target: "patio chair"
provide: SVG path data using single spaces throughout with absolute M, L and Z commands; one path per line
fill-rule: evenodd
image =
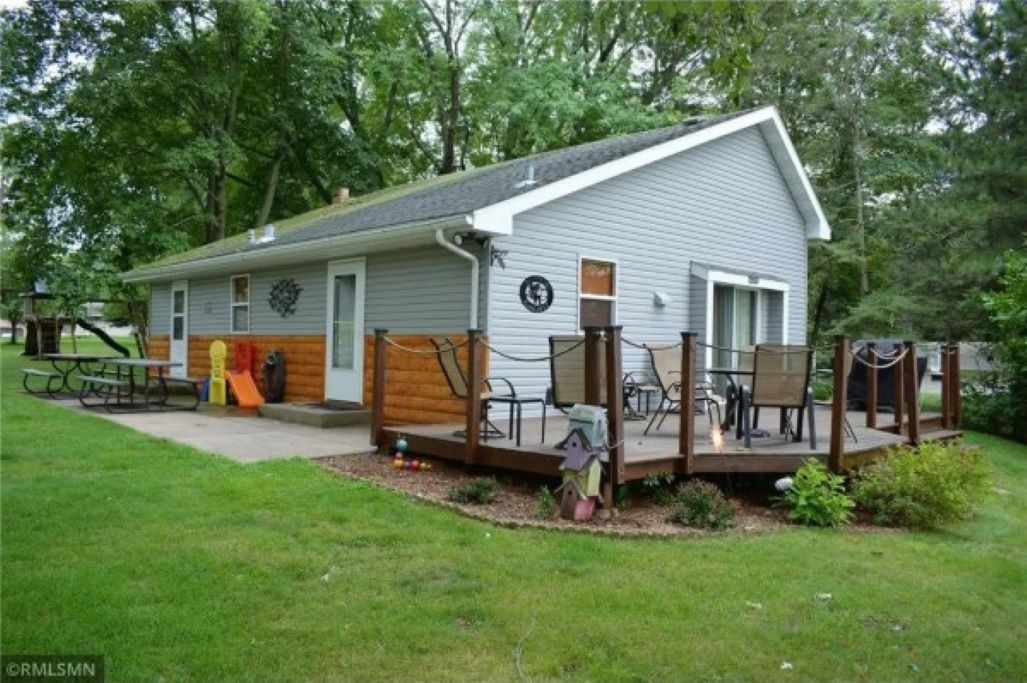
M 661 391 L 661 400 L 642 435 L 646 435 L 655 424 L 658 431 L 669 413 L 680 410 L 681 396 L 681 347 L 665 348 L 644 345 L 650 357 L 654 374 Z M 703 382 L 694 386 L 697 415 L 703 412 L 701 405 L 705 405 L 705 411 L 709 417 L 711 429 L 714 425 L 713 408 L 717 410 L 717 425 L 720 421 L 720 405 L 712 395 L 710 387 Z M 655 423 L 659 417 L 659 424 Z
M 551 381 L 550 399 L 553 406 L 565 413 L 576 404 L 585 404 L 585 349 L 582 336 L 564 335 L 549 336 Z M 601 356 L 600 369 L 600 405 L 606 405 L 606 383 L 605 340 L 600 341 Z
M 523 405 L 537 403 L 542 406 L 541 442 L 545 443 L 546 411 L 546 400 L 539 397 L 526 397 L 518 395 L 513 385 L 508 379 L 500 377 L 488 377 L 484 379 L 486 391 L 481 394 L 481 409 L 483 423 L 485 427 L 482 433 L 483 440 L 487 441 L 489 437 L 503 438 L 505 434 L 489 420 L 489 410 L 492 404 L 507 404 L 509 408 L 509 431 L 517 446 L 521 445 Z M 469 394 L 468 383 L 458 360 L 456 346 L 449 338 L 432 338 L 431 342 L 438 352 L 437 356 L 442 370 L 452 392 L 457 398 L 466 399 Z M 503 383 L 508 393 L 496 393 L 492 383 Z M 464 436 L 465 430 L 454 433 L 459 436 Z
M 781 432 L 787 435 L 794 433 L 794 442 L 802 441 L 803 416 L 808 416 L 810 449 L 816 449 L 816 440 L 812 393 L 809 386 L 812 363 L 812 348 L 804 346 L 769 344 L 756 345 L 751 386 L 742 387 L 740 402 L 742 428 L 745 448 L 751 447 L 752 427 L 750 423 L 750 409 L 755 411 L 762 407 L 775 407 L 781 409 Z M 797 420 L 793 430 L 789 410 L 797 410 Z

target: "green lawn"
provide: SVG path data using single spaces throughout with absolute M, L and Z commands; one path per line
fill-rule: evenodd
M 732 534 L 684 540 L 618 540 L 563 533 L 499 529 L 341 478 L 306 460 L 243 466 L 20 395 L 17 369 L 24 362 L 5 345 L 2 358 L 2 652 L 104 654 L 110 680 L 364 679 L 517 679 L 517 647 L 524 676 L 534 679 L 949 680 L 1012 680 L 1027 677 L 1027 448 L 983 436 L 969 437 L 987 449 L 998 488 L 977 518 L 938 534 L 868 533 L 795 529 L 759 535 Z

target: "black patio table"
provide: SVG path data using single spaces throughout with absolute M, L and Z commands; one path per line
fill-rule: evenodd
M 728 432 L 736 422 L 735 413 L 740 397 L 740 391 L 742 386 L 741 377 L 752 377 L 755 372 L 751 369 L 747 369 L 723 367 L 706 368 L 707 374 L 724 376 L 728 381 L 727 401 L 724 418 L 721 427 L 721 432 Z M 740 436 L 740 420 L 739 422 L 739 438 Z
M 55 371 L 61 375 L 61 384 L 56 393 L 73 391 L 69 381 L 72 373 L 87 375 L 92 374 L 92 365 L 106 363 L 118 358 L 93 354 L 67 353 L 59 353 L 57 354 L 44 354 L 43 358 L 50 361 Z

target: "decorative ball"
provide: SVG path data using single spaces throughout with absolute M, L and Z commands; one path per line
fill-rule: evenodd
M 790 477 L 784 477 L 775 481 L 775 487 L 777 491 L 782 492 L 786 491 L 792 488 L 794 484 L 794 480 Z
M 401 469 L 403 468 L 403 464 L 404 462 L 402 458 L 395 458 L 393 461 L 392 465 L 394 469 Z
M 414 470 L 419 470 L 421 467 L 421 462 L 417 459 L 413 459 L 411 462 L 411 469 Z
M 405 453 L 408 447 L 408 443 L 405 439 L 401 437 L 395 442 L 395 447 L 399 453 Z
M 425 471 L 431 471 L 433 467 L 431 462 L 422 462 L 421 465 L 421 469 Z

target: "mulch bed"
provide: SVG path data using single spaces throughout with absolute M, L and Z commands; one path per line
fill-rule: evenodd
M 668 522 L 671 506 L 658 504 L 639 490 L 634 492 L 612 519 L 601 519 L 598 514 L 589 522 L 572 522 L 558 518 L 558 512 L 550 519 L 541 519 L 537 513 L 540 488 L 545 485 L 552 490 L 559 484 L 553 480 L 521 474 L 510 474 L 478 471 L 442 461 L 432 461 L 432 471 L 397 470 L 392 467 L 392 457 L 377 454 L 325 457 L 321 464 L 348 477 L 374 483 L 388 489 L 409 495 L 417 499 L 451 509 L 467 516 L 505 526 L 524 526 L 628 536 L 653 536 L 657 537 L 705 535 L 709 533 Z M 736 511 L 735 532 L 757 532 L 775 529 L 788 525 L 783 510 L 768 505 L 766 500 L 739 492 L 729 498 Z M 488 505 L 457 504 L 447 499 L 452 488 L 491 474 L 500 483 L 500 495 L 495 503 Z

